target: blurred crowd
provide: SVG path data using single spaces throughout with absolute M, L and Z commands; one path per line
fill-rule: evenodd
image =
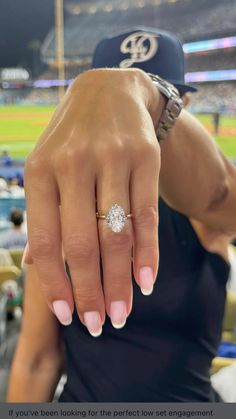
M 25 247 L 27 240 L 26 227 L 24 221 L 24 211 L 20 208 L 18 208 L 11 211 L 9 216 L 9 220 L 11 224 L 9 228 L 5 231 L 0 232 L 0 249 L 5 249 L 18 248 L 22 249 Z M 1 261 L 0 265 L 2 265 Z
M 215 112 L 236 114 L 236 96 L 235 94 L 236 82 L 220 82 L 204 83 L 198 84 L 198 92 L 192 95 L 191 100 L 191 105 L 189 110 L 195 113 L 207 112 L 211 113 Z M 56 105 L 58 102 L 58 92 L 56 88 L 44 89 L 45 88 L 35 89 L 30 90 L 26 96 L 24 95 L 21 100 L 21 104 L 26 105 Z M 19 94 L 16 99 L 19 100 Z M 0 168 L 1 166 L 1 158 L 0 160 Z
M 94 14 L 85 13 L 75 14 L 68 17 L 65 22 L 65 54 L 68 59 L 84 58 L 92 56 L 96 46 L 99 41 L 110 35 L 111 28 L 115 28 L 116 33 L 126 30 L 127 27 L 144 26 L 154 27 L 173 32 L 184 42 L 191 40 L 199 40 L 199 36 L 203 39 L 211 39 L 213 36 L 219 38 L 227 35 L 225 33 L 235 33 L 235 23 L 234 0 L 226 0 L 223 2 L 220 0 L 201 0 L 195 1 L 193 0 L 163 3 L 158 6 L 147 4 L 140 8 L 134 7 L 128 7 L 125 10 L 119 7 L 120 1 L 117 0 L 108 14 L 98 8 Z M 55 47 L 52 29 L 43 45 L 42 54 L 44 61 L 48 62 L 53 59 L 54 55 Z M 91 32 L 91 25 L 93 25 L 93 29 Z
M 25 215 L 23 209 L 17 208 L 10 212 L 8 228 L 0 232 L 0 400 L 4 402 L 6 393 L 6 387 L 8 379 L 9 369 L 17 340 L 22 315 L 23 299 L 23 293 L 24 273 L 21 267 L 21 262 L 24 248 L 27 240 L 27 236 L 25 222 Z
M 236 55 L 236 48 L 233 49 L 227 48 L 223 50 L 207 51 L 207 54 L 201 53 L 196 54 L 186 55 L 186 64 L 185 68 L 186 72 L 207 71 L 212 71 L 226 69 L 235 69 Z
M 25 194 L 23 186 L 20 185 L 19 180 L 17 177 L 14 177 L 14 178 L 7 180 L 3 178 L 0 178 L 0 198 L 24 198 Z
M 226 82 L 224 83 L 205 83 L 199 86 L 199 90 L 191 96 L 191 104 L 189 108 L 190 111 L 199 113 L 203 112 L 207 112 L 211 113 L 214 112 L 236 114 L 236 107 L 235 82 Z
M 40 88 L 42 89 L 32 89 L 29 93 L 22 101 L 22 105 L 42 105 L 40 104 L 47 105 L 57 105 L 58 101 L 58 93 L 57 89 L 46 89 Z

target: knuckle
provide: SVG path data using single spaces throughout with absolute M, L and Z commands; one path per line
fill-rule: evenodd
M 107 251 L 121 251 L 125 249 L 131 249 L 132 245 L 132 235 L 130 231 L 129 230 L 125 230 L 119 233 L 115 233 L 106 227 L 102 230 L 101 237 L 101 241 L 103 249 Z
M 74 298 L 78 307 L 80 311 L 84 312 L 92 310 L 98 307 L 98 304 L 100 300 L 100 296 L 99 289 L 95 288 L 94 285 L 90 287 L 88 286 L 80 286 L 76 285 L 73 289 Z
M 55 300 L 55 296 L 56 294 L 58 300 L 60 296 L 64 298 L 61 299 L 64 299 L 65 293 L 65 283 L 62 281 L 58 280 L 56 276 L 51 275 L 49 280 L 46 278 L 42 278 L 42 280 L 40 280 L 41 289 L 44 295 L 45 295 L 49 302 Z
M 80 76 L 76 76 L 71 84 L 69 88 L 69 89 L 72 93 L 74 90 L 77 90 L 78 86 L 79 83 L 81 78 Z
M 36 230 L 31 234 L 29 242 L 30 249 L 33 259 L 46 258 L 46 259 L 50 257 L 54 254 L 55 254 L 56 245 L 55 241 L 52 236 L 50 236 L 47 232 L 39 230 Z
M 66 258 L 69 264 L 70 265 L 75 263 L 77 264 L 82 261 L 85 260 L 90 260 L 97 256 L 97 251 L 98 251 L 96 247 L 91 241 L 92 240 L 88 238 L 90 237 L 83 236 L 79 234 L 75 234 L 68 236 L 65 240 L 64 249 Z
M 150 206 L 148 207 L 142 207 L 135 210 L 133 212 L 135 226 L 138 228 L 145 228 L 150 227 L 152 228 L 158 224 L 158 212 L 157 207 Z
M 38 153 L 33 153 L 26 159 L 25 168 L 25 177 L 31 178 L 34 177 L 39 177 L 45 173 L 46 164 L 46 160 L 43 155 L 39 155 Z
M 106 284 L 106 288 L 108 288 L 108 284 L 109 284 L 109 287 L 114 294 L 115 294 L 116 290 L 124 290 L 126 286 L 127 287 L 129 288 L 131 283 L 131 272 L 124 272 L 124 270 L 114 272 L 114 270 L 111 270 L 107 269 L 106 271 L 106 275 L 108 279 L 109 283 L 107 283 Z M 112 278 L 112 282 L 111 279 L 109 282 L 109 278 Z
M 153 140 L 147 141 L 147 139 L 145 139 L 145 144 L 143 141 L 143 145 L 141 148 L 140 152 L 144 160 L 145 158 L 149 163 L 155 164 L 157 165 L 160 159 L 160 148 L 157 142 L 157 140 L 155 140 L 155 143 Z
M 141 259 L 141 255 L 146 257 L 148 260 L 152 260 L 153 258 L 157 256 L 158 243 L 157 238 L 153 244 L 142 242 L 141 243 L 139 242 L 136 249 L 136 255 L 140 256 L 139 257 L 139 259 Z

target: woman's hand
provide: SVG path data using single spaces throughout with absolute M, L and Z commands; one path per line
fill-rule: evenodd
M 160 166 L 160 151 L 154 128 L 162 112 L 164 101 L 147 75 L 138 69 L 114 70 L 92 70 L 78 77 L 70 87 L 26 163 L 25 177 L 30 255 L 35 265 L 45 297 L 49 306 L 63 324 L 70 324 L 74 301 L 80 318 L 92 335 L 97 336 L 101 333 L 106 311 L 110 317 L 113 325 L 118 328 L 123 326 L 132 308 L 132 288 L 131 261 L 133 256 L 133 269 L 136 281 L 145 295 L 151 294 L 158 267 L 158 185 Z M 123 207 L 127 215 L 131 211 L 134 218 L 127 220 L 123 232 L 115 233 L 108 227 L 106 220 L 97 220 L 95 213 L 106 214 L 114 203 Z M 65 271 L 62 249 L 70 269 L 73 291 Z M 100 273 L 100 254 L 102 258 L 103 282 Z

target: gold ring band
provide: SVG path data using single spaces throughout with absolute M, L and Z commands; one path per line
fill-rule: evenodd
M 97 212 L 96 213 L 96 217 L 99 219 L 107 219 L 107 215 L 102 215 Z M 127 220 L 128 219 L 132 218 L 132 213 L 128 214 L 126 216 Z

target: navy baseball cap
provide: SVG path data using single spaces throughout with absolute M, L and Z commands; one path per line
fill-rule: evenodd
M 187 92 L 194 92 L 198 89 L 185 83 L 185 75 L 184 66 L 185 62 L 183 48 L 178 38 L 172 33 L 147 27 L 137 27 L 119 34 L 111 35 L 98 44 L 93 55 L 92 68 L 110 67 L 123 68 L 128 68 L 135 67 L 151 73 L 156 74 L 175 85 L 182 95 Z

